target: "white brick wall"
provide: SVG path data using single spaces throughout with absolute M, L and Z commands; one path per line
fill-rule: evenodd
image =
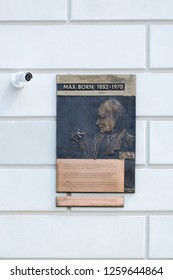
M 94 215 L 92 216 L 75 216 L 39 215 L 26 215 L 25 217 L 20 215 L 6 216 L 2 215 L 0 218 L 0 230 L 1 234 L 0 245 L 1 248 L 0 257 L 13 257 L 15 251 L 15 256 L 19 258 L 23 257 L 38 258 L 44 257 L 51 258 L 114 258 L 118 257 L 123 258 L 144 258 L 144 217 L 139 216 L 123 217 L 104 216 L 100 217 Z M 12 235 L 7 235 L 7 232 L 12 232 Z M 7 247 L 4 241 L 5 239 L 8 245 Z M 123 243 L 123 247 L 119 245 Z
M 151 44 L 150 49 L 151 47 L 151 54 L 150 52 L 151 57 L 150 66 L 152 68 L 173 68 L 173 58 L 172 54 L 173 40 L 173 26 L 171 25 L 159 25 L 155 26 L 153 25 L 150 30 L 151 34 Z
M 171 258 L 172 260 L 173 242 L 172 238 L 173 224 L 173 217 L 164 215 L 165 216 L 161 216 L 157 215 L 159 216 L 151 216 L 150 219 L 150 258 L 156 258 L 154 259 L 161 258 Z
M 0 258 L 107 258 L 173 258 L 173 240 L 172 236 L 173 222 L 173 150 L 172 146 L 173 140 L 173 51 L 173 0 L 74 0 L 30 0 L 0 0 L 0 112 Z M 125 207 L 120 209 L 110 208 L 55 208 L 55 193 L 56 175 L 55 169 L 56 151 L 56 74 L 115 74 L 117 73 L 136 74 L 137 82 L 137 137 L 136 194 L 125 195 Z M 30 70 L 35 78 L 20 91 L 16 91 L 10 84 L 11 75 L 19 70 Z
M 74 20 L 151 20 L 155 19 L 160 20 L 166 20 L 173 19 L 172 6 L 172 0 L 139 0 L 93 0 L 72 0 L 72 14 L 71 19 Z M 164 5 L 164 10 L 163 8 Z
M 0 36 L 1 40 L 0 49 L 0 67 L 5 68 L 16 68 L 20 67 L 27 68 L 42 68 L 55 69 L 60 68 L 64 69 L 69 68 L 84 68 L 88 69 L 113 68 L 145 68 L 145 26 L 115 26 L 109 25 L 105 26 L 101 25 L 83 25 L 79 26 L 73 25 L 72 26 L 68 25 L 38 26 L 39 25 L 15 26 L 4 25 L 0 27 Z M 126 44 L 130 38 L 131 42 L 127 49 Z M 8 33 L 8 44 L 7 46 L 6 37 Z M 6 56 L 2 55 L 5 51 Z M 15 55 L 13 51 L 15 48 Z
M 48 0 L 50 1 L 42 0 L 29 0 L 31 1 L 25 0 L 0 0 L 0 7 L 1 5 L 0 14 L 0 20 L 3 21 L 33 21 L 33 20 L 37 21 L 60 20 L 66 20 L 66 0 Z

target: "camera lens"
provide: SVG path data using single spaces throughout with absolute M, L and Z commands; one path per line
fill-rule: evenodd
M 27 74 L 26 72 L 25 79 L 26 81 L 30 81 L 33 77 L 31 73 L 29 71 Z

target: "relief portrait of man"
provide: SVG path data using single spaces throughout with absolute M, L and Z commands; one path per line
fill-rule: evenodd
M 134 135 L 131 135 L 126 128 L 120 126 L 120 122 L 124 115 L 125 110 L 118 100 L 114 99 L 108 99 L 101 103 L 99 107 L 97 112 L 97 116 L 96 125 L 98 126 L 99 132 L 95 134 L 93 139 L 91 143 L 88 143 L 86 131 L 80 128 L 72 130 L 70 137 L 75 149 L 76 149 L 82 153 L 84 153 L 86 158 L 109 158 L 130 159 L 134 160 L 134 155 L 135 139 Z
M 135 96 L 60 96 L 57 101 L 57 109 L 58 113 L 57 126 L 57 159 L 95 159 L 93 160 L 102 159 L 120 159 L 124 160 L 125 172 L 124 177 L 125 175 L 124 190 L 126 192 L 134 192 L 135 182 Z

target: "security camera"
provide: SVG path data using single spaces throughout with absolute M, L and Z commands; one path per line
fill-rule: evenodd
M 32 73 L 28 72 L 18 72 L 14 74 L 11 78 L 11 82 L 14 87 L 18 89 L 23 88 L 25 82 L 29 82 L 33 77 Z
M 26 73 L 21 72 L 20 74 L 19 72 L 19 80 L 23 82 L 29 82 L 33 77 L 31 73 L 30 72 L 26 72 Z

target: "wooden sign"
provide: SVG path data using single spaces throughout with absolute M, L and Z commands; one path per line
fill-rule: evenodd
M 80 196 L 76 197 L 57 197 L 56 200 L 56 206 L 59 207 L 123 207 L 124 205 L 124 198 L 122 197 L 89 197 Z
M 106 192 L 125 192 L 130 193 L 135 192 L 135 94 L 136 80 L 134 75 L 61 75 L 57 77 L 57 188 L 57 192 Z

